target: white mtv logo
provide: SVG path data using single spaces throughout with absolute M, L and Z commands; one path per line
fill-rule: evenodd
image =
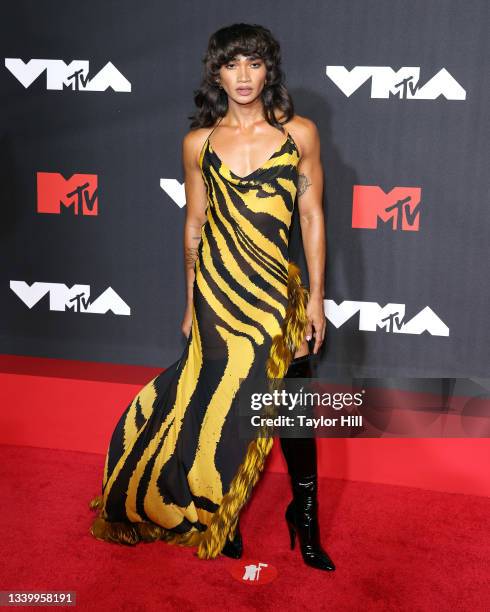
M 90 285 L 75 284 L 70 289 L 64 283 L 53 283 L 35 282 L 30 286 L 24 281 L 10 281 L 10 289 L 31 309 L 45 296 L 49 294 L 50 310 L 63 312 L 67 310 L 95 314 L 105 314 L 110 311 L 117 315 L 131 315 L 130 308 L 110 286 L 97 298 L 90 302 Z
M 93 77 L 89 79 L 89 60 L 74 60 L 67 64 L 62 60 L 42 59 L 32 59 L 25 63 L 21 58 L 5 58 L 5 66 L 26 89 L 44 72 L 46 72 L 46 82 L 48 90 L 62 90 L 69 87 L 73 90 L 80 91 L 105 91 L 109 87 L 118 92 L 131 92 L 131 84 L 110 61 Z
M 338 306 L 334 300 L 326 299 L 325 304 L 325 314 L 329 320 L 337 329 L 359 312 L 359 331 L 376 331 L 380 327 L 387 332 L 396 333 L 414 334 L 418 335 L 426 331 L 432 335 L 443 336 L 449 336 L 449 328 L 434 312 L 430 307 L 426 306 L 409 321 L 405 321 L 405 304 L 388 304 L 383 307 L 374 302 L 344 301 Z
M 444 67 L 424 85 L 419 85 L 420 67 L 403 67 L 396 71 L 390 67 L 378 66 L 357 66 L 349 71 L 343 66 L 326 66 L 326 74 L 348 98 L 371 78 L 371 98 L 387 98 L 398 95 L 399 99 L 417 99 L 434 100 L 441 94 L 448 100 L 466 100 L 466 91 Z

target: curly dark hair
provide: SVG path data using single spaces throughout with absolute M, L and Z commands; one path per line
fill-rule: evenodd
M 215 83 L 221 66 L 227 63 L 240 54 L 247 56 L 260 58 L 264 61 L 267 70 L 266 81 L 261 96 L 264 107 L 265 118 L 270 124 L 283 131 L 282 124 L 290 120 L 294 113 L 293 101 L 284 84 L 284 76 L 281 66 L 281 56 L 279 44 L 268 28 L 255 24 L 236 23 L 218 30 L 212 34 L 209 40 L 207 51 L 202 61 L 204 65 L 204 75 L 199 89 L 194 91 L 194 101 L 197 107 L 196 113 L 188 117 L 191 121 L 191 129 L 213 126 L 218 118 L 224 116 L 228 109 L 228 97 L 225 91 Z M 279 124 L 274 112 L 278 108 L 284 116 L 283 122 Z

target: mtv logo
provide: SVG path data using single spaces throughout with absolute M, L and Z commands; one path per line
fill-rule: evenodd
M 369 302 L 345 300 L 338 304 L 333 299 L 326 299 L 323 304 L 326 317 L 337 329 L 358 314 L 358 331 L 366 331 L 375 332 L 382 329 L 385 333 L 396 333 L 420 335 L 426 332 L 434 336 L 449 336 L 449 328 L 430 307 L 426 306 L 410 319 L 405 318 L 406 305 L 399 303 L 389 303 L 383 306 L 375 302 Z
M 31 59 L 26 63 L 20 58 L 5 58 L 5 66 L 26 89 L 44 73 L 46 74 L 46 89 L 51 90 L 59 90 L 70 89 L 74 91 L 106 91 L 109 87 L 116 92 L 131 92 L 131 84 L 121 72 L 110 61 L 93 77 L 89 78 L 89 60 L 73 60 L 68 64 L 59 59 Z
M 41 213 L 60 214 L 63 209 L 71 209 L 75 215 L 94 216 L 98 215 L 98 176 L 91 174 L 74 174 L 67 180 L 60 173 L 37 172 L 37 212 Z
M 110 286 L 94 300 L 91 296 L 91 289 L 89 285 L 75 284 L 70 287 L 63 283 L 34 282 L 30 285 L 24 281 L 10 281 L 10 288 L 30 310 L 35 307 L 45 296 L 49 296 L 49 310 L 61 312 L 71 311 L 79 313 L 104 314 L 111 312 L 116 315 L 130 316 L 131 312 L 130 308 L 118 294 Z
M 354 185 L 353 191 L 352 228 L 377 229 L 379 220 L 384 224 L 391 223 L 392 230 L 413 231 L 419 231 L 421 188 L 417 187 L 396 187 L 386 194 L 379 186 L 365 185 Z
M 405 67 L 395 70 L 387 66 L 356 66 L 349 70 L 344 66 L 326 66 L 326 74 L 348 98 L 367 82 L 371 80 L 371 99 L 380 99 L 434 100 L 441 96 L 449 100 L 466 100 L 466 91 L 446 69 L 442 68 L 423 85 L 420 81 L 420 67 Z

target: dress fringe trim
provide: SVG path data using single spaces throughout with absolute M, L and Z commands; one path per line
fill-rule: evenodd
M 95 538 L 121 544 L 134 545 L 140 542 L 152 542 L 156 540 L 187 546 L 197 546 L 197 556 L 203 560 L 218 557 L 228 538 L 233 539 L 240 512 L 248 500 L 255 485 L 264 467 L 266 459 L 273 445 L 273 437 L 269 435 L 259 436 L 249 443 L 246 454 L 218 508 L 204 532 L 193 528 L 185 533 L 179 534 L 152 523 L 144 522 L 115 522 L 107 521 L 102 494 L 95 497 L 89 503 L 90 508 L 98 513 L 89 531 Z M 281 325 L 281 333 L 273 338 L 266 366 L 267 376 L 273 386 L 276 379 L 282 379 L 286 373 L 297 349 L 303 341 L 307 323 L 306 309 L 309 291 L 301 284 L 300 268 L 290 260 L 288 268 L 288 279 L 287 283 L 288 301 L 285 317 Z

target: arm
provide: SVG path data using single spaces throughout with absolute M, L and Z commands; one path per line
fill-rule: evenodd
M 303 119 L 304 123 L 301 130 L 301 157 L 298 168 L 299 172 L 298 191 L 298 209 L 304 250 L 308 269 L 310 294 L 307 308 L 308 322 L 306 337 L 307 341 L 311 338 L 313 329 L 315 338 L 313 352 L 317 353 L 323 342 L 326 330 L 326 322 L 324 310 L 324 294 L 326 247 L 323 206 L 323 169 L 320 156 L 320 139 L 316 125 L 308 119 Z
M 198 159 L 202 143 L 202 135 L 198 132 L 191 131 L 184 137 L 182 145 L 182 155 L 184 170 L 186 205 L 186 212 L 184 228 L 184 257 L 186 281 L 187 302 L 186 313 L 182 327 L 182 331 L 187 335 L 191 325 L 193 300 L 193 290 L 195 278 L 195 262 L 197 258 L 199 244 L 201 240 L 201 230 L 206 220 L 207 197 L 205 184 L 202 177 Z

